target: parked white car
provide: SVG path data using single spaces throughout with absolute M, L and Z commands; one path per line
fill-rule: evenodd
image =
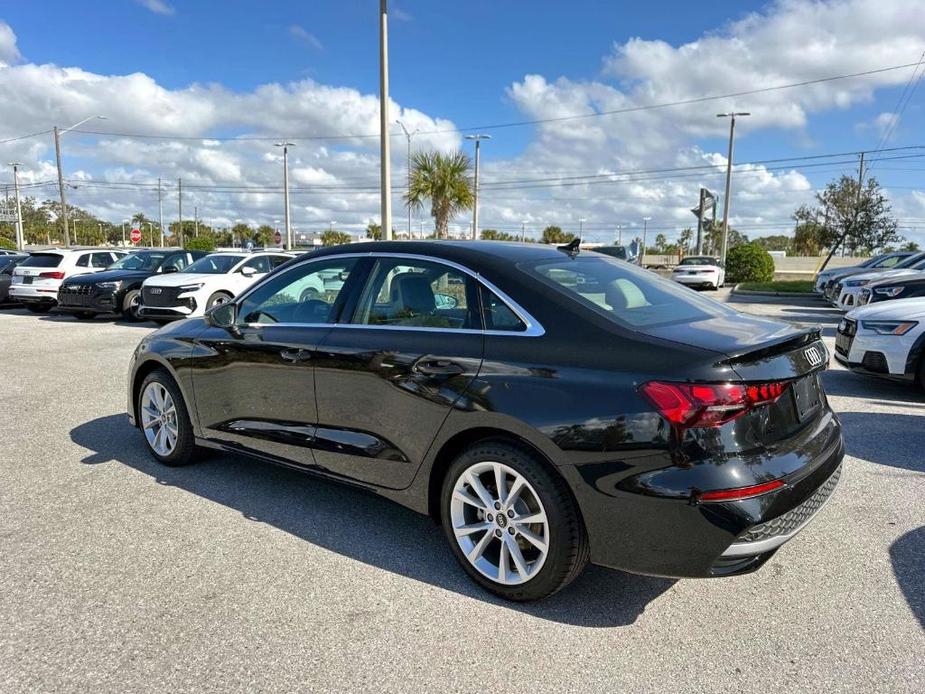
M 77 275 L 101 272 L 113 263 L 127 254 L 125 251 L 112 249 L 62 249 L 41 251 L 30 253 L 30 257 L 14 269 L 9 292 L 11 299 L 20 302 L 29 310 L 38 313 L 46 312 L 57 304 L 58 291 L 64 279 Z
M 925 253 L 919 253 L 908 258 L 898 264 L 895 268 L 887 270 L 876 270 L 866 273 L 852 275 L 839 280 L 833 293 L 834 304 L 837 308 L 847 311 L 859 305 L 858 300 L 861 289 L 873 283 L 892 278 L 915 274 L 925 270 Z
M 267 252 L 224 252 L 211 254 L 191 264 L 183 271 L 167 275 L 155 275 L 144 281 L 141 292 L 141 304 L 138 310 L 139 317 L 150 319 L 161 322 L 183 318 L 201 316 L 211 307 L 227 302 L 278 266 L 293 258 L 290 254 Z
M 723 264 L 717 257 L 709 256 L 688 256 L 683 258 L 677 267 L 672 271 L 671 280 L 692 287 L 696 286 L 709 288 L 715 290 L 723 286 L 725 279 L 725 269 Z
M 925 343 L 925 298 L 909 298 L 871 304 L 851 310 L 839 324 L 836 336 L 835 356 L 838 361 L 853 371 L 898 380 L 913 382 L 917 380 L 925 388 L 925 359 L 922 354 Z

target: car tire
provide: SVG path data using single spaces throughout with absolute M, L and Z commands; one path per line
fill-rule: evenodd
M 192 462 L 196 449 L 195 440 L 189 415 L 182 394 L 172 376 L 165 370 L 159 368 L 148 375 L 139 388 L 136 402 L 137 422 L 141 430 L 147 449 L 155 459 L 167 466 L 182 466 Z
M 121 315 L 124 320 L 132 322 L 138 322 L 142 318 L 138 315 L 138 311 L 141 304 L 141 290 L 135 289 L 127 292 L 123 298 L 121 310 Z
M 30 312 L 39 314 L 46 313 L 51 309 L 51 304 L 32 303 L 28 303 L 24 305 Z
M 441 516 L 443 528 L 452 551 L 470 578 L 489 592 L 512 601 L 532 601 L 548 597 L 567 585 L 579 575 L 588 562 L 590 553 L 587 535 L 579 510 L 564 481 L 551 471 L 534 455 L 506 442 L 488 441 L 470 447 L 458 456 L 450 466 L 444 479 L 441 494 Z M 529 517 L 538 522 L 519 524 L 518 519 Z M 497 494 L 499 478 L 506 493 Z M 512 504 L 510 494 L 519 487 Z M 478 491 L 472 482 L 478 482 L 481 487 Z
M 214 306 L 229 302 L 233 299 L 233 296 L 227 292 L 219 291 L 211 295 L 207 301 L 206 310 L 213 308 Z
M 923 389 L 925 389 L 925 353 L 919 359 L 919 363 L 917 373 L 917 379 L 919 386 Z

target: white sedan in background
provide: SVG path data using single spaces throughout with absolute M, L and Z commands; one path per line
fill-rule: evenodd
M 222 252 L 208 255 L 193 263 L 180 272 L 150 277 L 143 283 L 141 293 L 141 304 L 138 311 L 140 317 L 160 322 L 189 317 L 202 316 L 209 308 L 229 301 L 274 269 L 292 258 L 290 254 L 267 252 Z
M 690 287 L 704 287 L 716 290 L 723 286 L 725 279 L 725 269 L 723 264 L 716 256 L 686 256 L 673 271 L 671 276 L 672 280 Z

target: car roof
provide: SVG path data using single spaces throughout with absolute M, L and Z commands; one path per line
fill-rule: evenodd
M 512 263 L 562 259 L 565 255 L 554 245 L 493 241 L 422 240 L 420 241 L 377 241 L 361 242 L 328 247 L 316 250 L 298 260 L 344 254 L 401 254 L 422 255 L 455 262 Z M 591 253 L 594 251 L 585 250 L 580 253 Z

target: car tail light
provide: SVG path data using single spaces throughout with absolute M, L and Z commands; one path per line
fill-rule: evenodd
M 51 271 L 49 272 L 43 272 L 38 275 L 39 278 L 45 278 L 50 279 L 63 280 L 66 274 L 62 271 Z
M 775 480 L 768 482 L 739 488 L 719 490 L 703 492 L 696 497 L 700 502 L 708 502 L 731 501 L 750 498 L 761 495 L 780 488 L 784 486 L 784 482 L 780 480 Z
M 719 426 L 759 406 L 774 403 L 786 390 L 791 383 L 785 381 L 751 384 L 738 383 L 712 384 L 669 383 L 652 381 L 642 385 L 640 390 L 671 424 L 684 428 L 698 428 Z

